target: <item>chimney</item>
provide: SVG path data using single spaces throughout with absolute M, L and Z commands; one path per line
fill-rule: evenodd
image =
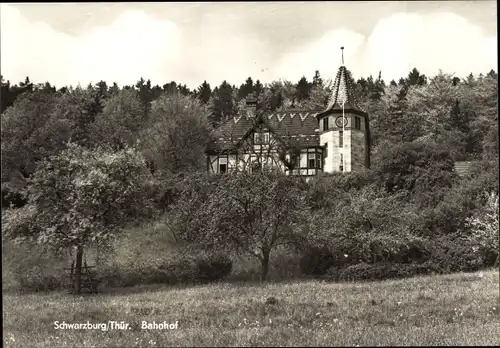
M 257 99 L 253 93 L 252 93 L 248 95 L 246 99 L 246 108 L 247 118 L 253 118 L 256 116 L 257 100 Z

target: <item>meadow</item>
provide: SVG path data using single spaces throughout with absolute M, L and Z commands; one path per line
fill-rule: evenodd
M 145 347 L 178 346 L 316 346 L 439 345 L 500 345 L 499 276 L 498 270 L 489 270 L 484 272 L 423 276 L 400 280 L 391 280 L 375 282 L 337 283 L 316 280 L 260 283 L 254 282 L 225 282 L 195 286 L 178 286 L 152 285 L 110 289 L 98 295 L 84 295 L 77 297 L 61 292 L 26 294 L 5 294 L 4 299 L 4 343 L 6 347 Z M 112 321 L 123 321 L 130 324 L 129 330 L 55 330 L 54 321 L 70 323 L 84 322 L 97 323 Z M 141 330 L 142 320 L 149 322 L 178 323 L 178 329 L 156 330 Z

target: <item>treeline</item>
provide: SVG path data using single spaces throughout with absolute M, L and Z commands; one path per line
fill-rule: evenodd
M 101 271 L 120 285 L 149 282 L 220 278 L 233 270 L 233 262 L 244 256 L 258 260 L 258 274 L 264 278 L 273 272 L 273 262 L 288 255 L 287 264 L 300 263 L 300 272 L 338 279 L 353 279 L 411 275 L 423 271 L 446 272 L 477 269 L 492 266 L 498 255 L 498 179 L 498 154 L 497 75 L 493 70 L 485 76 L 469 76 L 463 79 L 442 73 L 428 78 L 414 69 L 404 78 L 386 84 L 382 77 L 352 80 L 359 102 L 371 117 L 373 168 L 362 173 L 322 176 L 307 184 L 266 170 L 257 175 L 207 176 L 205 149 L 214 127 L 240 111 L 248 94 L 255 93 L 265 111 L 292 108 L 323 108 L 329 98 L 331 81 L 324 81 L 317 71 L 310 83 L 305 77 L 295 84 L 289 81 L 277 81 L 264 85 L 249 78 L 238 88 L 226 82 L 212 89 L 205 81 L 195 92 L 174 82 L 160 87 L 142 79 L 133 86 L 108 86 L 104 81 L 85 87 L 57 88 L 49 84 L 32 84 L 29 79 L 17 85 L 2 81 L 1 151 L 2 163 L 2 225 L 8 240 L 24 240 L 22 248 L 11 245 L 7 259 L 11 272 L 21 288 L 55 287 L 62 282 L 60 275 L 41 275 L 35 271 L 44 263 L 36 258 L 38 247 L 60 250 L 73 246 L 97 247 L 117 239 L 123 230 L 135 225 L 127 239 L 136 241 L 121 249 L 114 244 L 116 264 L 101 267 Z M 454 171 L 454 161 L 475 160 L 470 173 L 461 179 Z M 163 226 L 146 235 L 142 225 L 148 221 Z M 173 261 L 174 251 L 164 252 L 168 244 L 184 251 Z M 57 251 L 43 254 L 56 258 Z M 156 254 L 148 250 L 159 247 Z

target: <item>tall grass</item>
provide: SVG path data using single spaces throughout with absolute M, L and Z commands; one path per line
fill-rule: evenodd
M 183 286 L 139 287 L 124 291 L 93 296 L 74 297 L 61 293 L 18 295 L 5 295 L 4 300 L 4 340 L 6 347 L 112 347 L 197 346 L 292 346 L 419 345 L 498 345 L 500 341 L 500 330 L 498 303 L 498 271 L 489 271 L 484 273 L 421 277 L 403 280 L 362 283 L 329 283 L 317 281 L 270 283 L 259 285 L 227 283 L 187 287 Z M 97 330 L 55 330 L 54 321 L 101 323 L 110 320 L 123 321 L 130 324 L 130 330 L 112 330 L 105 332 Z M 178 330 L 140 330 L 142 320 L 149 321 L 178 323 Z

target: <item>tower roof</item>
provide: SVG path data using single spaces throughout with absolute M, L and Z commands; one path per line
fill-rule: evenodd
M 367 113 L 359 105 L 354 93 L 354 85 L 353 87 L 350 80 L 348 77 L 348 71 L 344 65 L 343 58 L 343 46 L 342 49 L 342 64 L 339 69 L 334 82 L 332 89 L 332 93 L 328 101 L 327 108 L 322 112 L 324 113 L 335 110 L 349 109 L 359 111 L 363 113 Z

